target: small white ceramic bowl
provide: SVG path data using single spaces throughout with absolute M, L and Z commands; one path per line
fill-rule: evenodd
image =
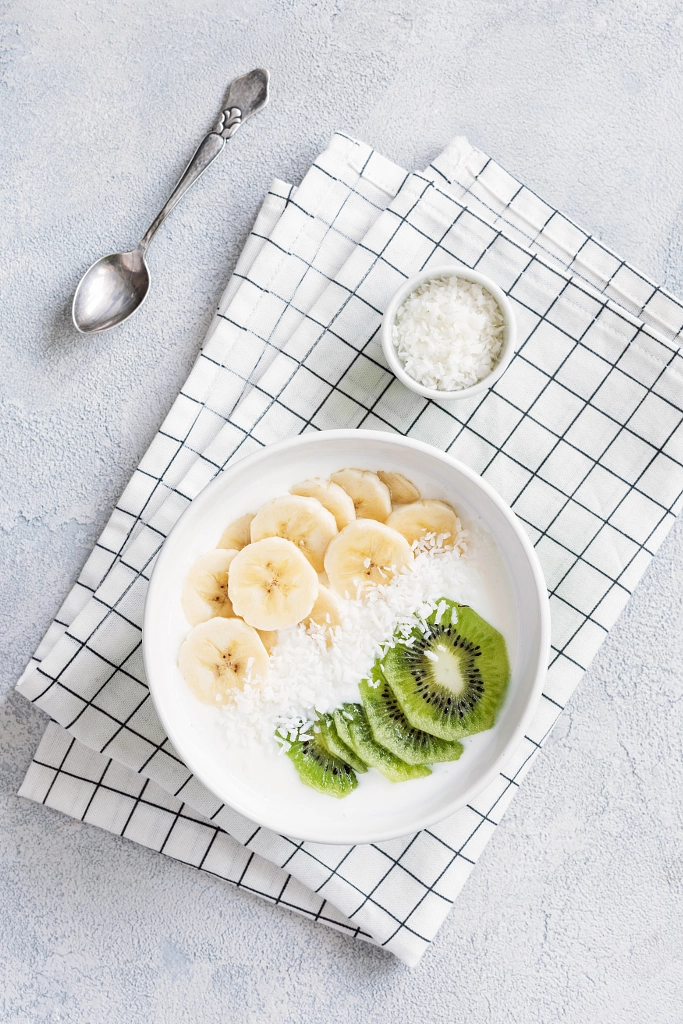
M 285 835 L 322 843 L 372 843 L 416 832 L 462 808 L 493 780 L 517 748 L 537 707 L 548 663 L 550 629 L 547 590 L 537 556 L 521 524 L 495 491 L 469 468 L 427 444 L 395 435 L 365 429 L 308 433 L 268 447 L 230 466 L 203 490 L 182 515 L 160 550 L 149 585 L 143 624 L 143 651 L 146 674 L 154 704 L 174 747 L 193 773 L 222 801 L 253 821 Z M 424 496 L 451 502 L 465 518 L 491 532 L 500 553 L 513 602 L 508 614 L 514 626 L 507 636 L 512 673 L 506 698 L 494 728 L 464 741 L 467 749 L 458 762 L 436 766 L 430 777 L 392 785 L 372 771 L 362 776 L 356 791 L 344 800 L 331 799 L 301 784 L 289 759 L 274 755 L 275 766 L 266 771 L 253 756 L 238 765 L 216 709 L 200 703 L 185 684 L 178 667 L 178 649 L 190 628 L 181 609 L 181 590 L 188 568 L 198 556 L 216 545 L 227 523 L 288 490 L 297 481 L 350 467 L 401 472 L 414 481 Z
M 490 388 L 506 369 L 514 354 L 516 343 L 516 328 L 514 312 L 506 295 L 493 280 L 484 275 L 456 264 L 450 264 L 430 268 L 410 278 L 396 291 L 385 310 L 381 326 L 381 341 L 384 354 L 390 368 L 397 378 L 409 389 L 425 397 L 439 401 L 471 398 Z M 441 390 L 427 387 L 419 383 L 408 374 L 392 340 L 392 331 L 398 310 L 407 297 L 420 285 L 431 279 L 452 276 L 479 284 L 489 291 L 500 307 L 504 320 L 504 338 L 502 351 L 497 364 L 489 374 L 472 386 L 454 391 Z

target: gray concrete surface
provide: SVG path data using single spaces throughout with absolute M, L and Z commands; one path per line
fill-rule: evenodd
M 337 127 L 366 140 L 407 167 L 422 167 L 454 135 L 461 132 L 655 278 L 683 289 L 683 10 L 677 0 L 149 0 L 138 2 L 6 0 L 0 9 L 0 267 L 2 363 L 0 382 L 2 606 L 0 610 L 0 1022 L 156 1023 L 188 1022 L 387 1022 L 632 1024 L 683 1021 L 683 699 L 683 524 L 677 525 L 600 654 L 432 948 L 412 973 L 381 951 L 357 944 L 148 851 L 14 797 L 45 720 L 11 690 L 189 369 L 213 309 L 271 176 L 296 181 Z M 75 283 L 92 258 L 135 242 L 213 117 L 228 79 L 261 62 L 272 69 L 273 103 L 239 136 L 164 227 L 151 253 L 154 291 L 136 320 L 111 334 L 84 340 L 70 328 L 68 310 Z

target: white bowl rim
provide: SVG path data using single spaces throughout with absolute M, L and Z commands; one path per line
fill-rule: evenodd
M 380 439 L 386 443 L 414 449 L 437 459 L 469 479 L 475 486 L 479 486 L 507 520 L 527 556 L 535 585 L 540 612 L 539 647 L 535 675 L 526 706 L 502 751 L 485 772 L 448 807 L 414 820 L 409 827 L 387 828 L 370 837 L 364 836 L 330 840 L 317 835 L 295 835 L 256 815 L 239 801 L 231 803 L 213 790 L 211 781 L 202 770 L 196 770 L 191 756 L 186 758 L 183 740 L 178 735 L 164 707 L 164 689 L 155 677 L 144 635 L 150 631 L 151 609 L 156 602 L 161 574 L 158 570 L 163 554 L 163 544 L 157 556 L 147 590 L 143 618 L 143 661 L 148 685 L 156 711 L 171 742 L 188 769 L 218 798 L 256 824 L 301 840 L 333 845 L 349 845 L 387 841 L 420 831 L 448 817 L 469 803 L 493 781 L 516 751 L 537 709 L 547 673 L 550 650 L 550 608 L 545 580 L 536 552 L 518 518 L 490 484 L 466 465 L 431 445 L 408 437 L 370 430 L 344 428 L 303 434 L 270 445 L 234 463 L 216 476 L 188 505 L 166 538 L 170 537 L 193 505 L 220 483 L 224 487 L 226 474 L 251 466 L 266 456 L 326 439 L 335 440 Z
M 381 340 L 383 352 L 392 372 L 406 387 L 420 395 L 437 401 L 467 399 L 490 389 L 508 367 L 516 349 L 516 322 L 514 312 L 508 297 L 490 277 L 453 262 L 426 269 L 410 278 L 399 287 L 392 297 L 384 312 L 381 325 Z M 399 307 L 412 291 L 425 281 L 441 276 L 455 276 L 481 285 L 491 293 L 501 309 L 505 324 L 505 338 L 500 358 L 493 370 L 474 385 L 454 391 L 439 390 L 422 385 L 407 373 L 392 341 L 391 332 Z

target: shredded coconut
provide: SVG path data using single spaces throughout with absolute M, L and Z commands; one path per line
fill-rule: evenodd
M 399 307 L 392 330 L 392 340 L 407 373 L 423 386 L 444 391 L 453 391 L 472 386 L 485 377 L 493 370 L 501 355 L 504 337 L 504 321 L 501 309 L 489 291 L 477 283 L 453 276 L 430 279 L 417 287 Z
M 460 530 L 453 547 L 443 548 L 443 538 L 430 535 L 413 545 L 416 557 L 413 563 L 386 584 L 377 585 L 357 600 L 341 599 L 341 625 L 332 629 L 314 624 L 294 626 L 279 632 L 277 645 L 271 655 L 269 674 L 265 682 L 247 682 L 242 691 L 235 691 L 221 712 L 230 743 L 241 746 L 257 742 L 272 744 L 275 731 L 284 752 L 297 737 L 302 739 L 311 734 L 316 715 L 334 710 L 346 701 L 358 702 L 358 682 L 367 676 L 376 658 L 395 642 L 394 635 L 413 643 L 408 635 L 416 625 L 421 632 L 427 632 L 426 619 L 435 609 L 440 616 L 447 606 L 440 598 L 457 594 L 463 571 L 462 564 L 472 558 L 469 546 L 471 530 Z

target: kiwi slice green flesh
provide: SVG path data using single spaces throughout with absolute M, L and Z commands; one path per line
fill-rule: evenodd
M 450 741 L 491 728 L 504 699 L 510 675 L 509 663 L 504 638 L 470 607 L 443 599 L 426 621 L 426 633 L 415 627 L 410 636 L 411 643 L 398 643 L 386 653 L 382 662 L 382 670 L 407 720 L 413 727 Z
M 465 749 L 460 742 L 444 740 L 412 726 L 404 714 L 377 661 L 371 670 L 370 677 L 360 683 L 360 694 L 373 736 L 377 743 L 384 747 L 409 764 L 430 764 L 458 760 Z
M 320 717 L 313 727 L 314 731 L 319 727 L 320 733 L 320 741 L 327 748 L 328 752 L 347 763 L 356 771 L 360 773 L 367 773 L 367 766 L 358 756 L 353 749 L 340 738 L 332 715 L 326 714 Z
M 357 779 L 355 773 L 349 764 L 330 753 L 320 740 L 317 734 L 310 739 L 294 741 L 286 752 L 297 771 L 302 782 L 325 795 L 341 798 L 345 797 L 357 787 Z
M 392 782 L 398 782 L 423 777 L 432 773 L 426 766 L 406 763 L 389 750 L 377 743 L 374 738 L 366 715 L 361 705 L 347 703 L 334 712 L 334 720 L 339 737 L 369 766 L 376 769 Z

